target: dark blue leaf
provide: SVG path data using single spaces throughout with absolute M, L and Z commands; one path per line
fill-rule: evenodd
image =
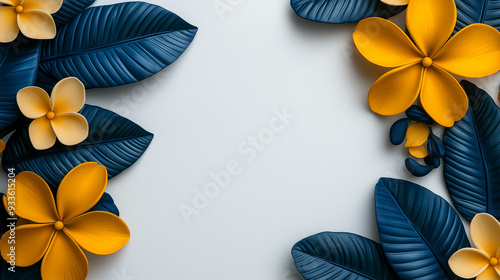
M 357 22 L 368 17 L 377 17 L 388 18 L 403 11 L 405 7 L 388 6 L 384 4 L 379 0 L 291 0 L 291 6 L 298 16 L 309 20 L 328 23 L 350 23 Z
M 88 212 L 97 211 L 103 211 L 112 213 L 118 216 L 119 216 L 119 211 L 112 198 L 109 194 L 105 192 L 101 198 L 96 204 L 95 206 L 91 208 Z
M 445 154 L 445 147 L 443 141 L 432 132 L 432 129 L 427 140 L 427 147 L 429 155 L 430 156 L 434 158 L 440 158 L 444 156 Z
M 424 109 L 417 105 L 413 105 L 408 109 L 405 112 L 406 116 L 412 120 L 426 124 L 430 125 L 434 124 L 434 120 L 428 115 Z
M 448 260 L 453 253 L 462 248 L 470 246 L 462 223 L 458 215 L 445 200 L 423 187 L 407 181 L 385 178 L 381 178 L 375 189 L 376 217 L 382 246 L 389 262 L 401 279 L 420 279 L 433 280 L 456 279 L 448 265 Z
M 8 49 L 0 62 L 0 91 L 1 95 L 0 102 L 0 130 L 5 128 L 16 121 L 20 114 L 16 100 L 17 92 L 24 87 L 31 86 L 35 83 L 39 63 L 40 49 L 40 41 L 36 40 L 27 40 L 24 36 L 20 36 L 15 41 L 7 45 Z M 5 51 L 6 45 L 3 45 L 1 49 Z
M 109 178 L 114 177 L 137 161 L 147 148 L 153 138 L 153 134 L 149 133 L 133 122 L 110 111 L 94 106 L 86 105 L 80 113 L 87 118 L 89 125 L 89 137 L 81 143 L 75 146 L 68 147 L 58 143 L 53 147 L 47 150 L 40 151 L 33 148 L 28 135 L 28 126 L 24 126 L 16 131 L 7 142 L 2 161 L 3 169 L 14 168 L 18 172 L 28 170 L 38 174 L 53 188 L 57 187 L 60 182 L 69 171 L 81 163 L 94 161 L 107 167 Z
M 0 280 L 42 280 L 40 271 L 41 269 L 41 261 L 29 267 L 21 267 L 15 266 L 15 272 L 8 271 L 10 264 L 2 260 L 0 276 Z
M 296 243 L 292 249 L 292 255 L 298 270 L 306 280 L 328 280 L 332 279 L 341 280 L 371 280 L 369 279 L 384 280 L 399 279 L 388 263 L 379 244 L 358 235 L 347 233 L 338 233 L 324 232 L 306 238 Z
M 432 168 L 437 168 L 439 167 L 441 162 L 439 158 L 427 156 L 427 157 L 424 158 L 425 163 L 428 165 L 434 167 Z
M 409 125 L 409 123 L 408 119 L 401 119 L 397 121 L 391 126 L 389 136 L 391 144 L 395 145 L 399 145 L 402 144 L 406 137 L 407 130 Z
M 413 175 L 417 177 L 422 177 L 427 175 L 435 168 L 432 166 L 426 165 L 422 165 L 412 158 L 406 158 L 405 163 L 405 165 L 408 171 Z
M 197 32 L 197 28 L 189 24 L 173 13 L 155 5 L 141 2 L 128 2 L 114 5 L 89 8 L 61 29 L 53 40 L 46 41 L 43 45 L 40 66 L 41 75 L 37 84 L 42 85 L 54 85 L 61 79 L 71 76 L 79 78 L 87 88 L 94 88 L 118 86 L 139 81 L 154 75 L 177 59 L 189 45 Z
M 454 205 L 460 214 L 469 221 L 478 213 L 488 213 L 500 220 L 500 110 L 488 94 L 471 83 L 465 80 L 460 83 L 468 95 L 470 104 L 469 109 L 464 118 L 452 127 L 445 130 L 443 139 L 446 149 L 446 153 L 444 157 L 444 179 Z
M 500 29 L 500 1 L 484 0 L 455 0 L 457 8 L 457 23 L 455 28 L 455 32 L 459 31 L 466 26 L 475 23 L 482 23 L 490 25 L 496 28 L 496 29 Z
M 69 21 L 73 19 L 81 13 L 83 12 L 83 10 L 90 6 L 96 0 L 64 0 L 60 10 L 53 15 L 54 20 L 59 28 Z

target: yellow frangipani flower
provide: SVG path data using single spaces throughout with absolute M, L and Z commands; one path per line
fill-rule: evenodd
M 476 280 L 500 280 L 500 224 L 491 214 L 481 213 L 475 216 L 472 221 L 470 227 L 470 233 L 472 242 L 476 248 L 465 248 L 461 249 L 452 255 L 448 262 L 453 272 L 458 276 L 462 278 L 472 278 L 477 277 Z
M 51 14 L 56 13 L 62 6 L 63 0 L 0 0 L 0 4 L 4 4 L 4 6 L 0 6 L 0 43 L 7 43 L 13 41 L 18 35 L 20 30 L 27 38 L 38 39 L 53 39 L 56 34 L 56 26 Z
M 62 144 L 70 146 L 78 144 L 88 137 L 89 127 L 86 118 L 77 112 L 83 107 L 85 100 L 85 87 L 77 78 L 71 77 L 62 80 L 55 85 L 50 98 L 46 91 L 38 87 L 31 86 L 20 90 L 17 95 L 17 102 L 21 111 L 27 118 L 34 119 L 30 125 L 29 130 L 29 137 L 34 147 L 39 150 L 43 150 L 52 147 L 55 143 L 57 138 Z
M 0 249 L 2 257 L 8 262 L 11 251 L 15 252 L 15 265 L 22 267 L 30 266 L 43 259 L 41 265 L 41 273 L 42 279 L 51 280 L 78 280 L 85 279 L 88 273 L 88 261 L 82 249 L 94 254 L 103 255 L 114 253 L 123 247 L 129 241 L 130 232 L 123 220 L 111 213 L 100 211 L 88 212 L 100 199 L 106 187 L 108 177 L 106 168 L 94 162 L 89 162 L 77 166 L 66 175 L 59 186 L 55 200 L 50 188 L 44 180 L 34 173 L 25 171 L 20 173 L 16 176 L 16 200 L 15 213 L 20 217 L 32 222 L 15 228 L 15 244 L 9 244 L 10 231 L 6 232 L 0 240 Z
M 411 0 L 407 8 L 406 25 L 414 42 L 395 24 L 387 20 L 373 17 L 362 20 L 357 26 L 353 38 L 356 46 L 363 56 L 373 63 L 385 67 L 398 67 L 385 74 L 374 83 L 368 94 L 368 101 L 371 109 L 381 115 L 396 115 L 410 107 L 420 95 L 420 102 L 425 111 L 439 124 L 448 127 L 453 126 L 454 122 L 462 119 L 468 108 L 468 99 L 462 87 L 450 73 L 469 78 L 477 78 L 490 75 L 500 70 L 500 33 L 493 27 L 483 24 L 473 24 L 466 27 L 450 38 L 456 24 L 457 10 L 453 0 Z
M 401 6 L 408 5 L 409 1 L 410 0 L 379 0 L 382 2 L 388 5 L 395 6 Z

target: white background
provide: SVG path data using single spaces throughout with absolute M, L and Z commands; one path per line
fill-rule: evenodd
M 177 61 L 153 78 L 123 87 L 88 91 L 87 103 L 110 109 L 127 117 L 156 135 L 152 144 L 136 164 L 109 182 L 107 190 L 113 197 L 131 231 L 130 243 L 117 253 L 109 256 L 88 255 L 90 268 L 88 279 L 96 280 L 199 279 L 222 280 L 301 280 L 294 267 L 290 251 L 294 243 L 310 235 L 324 231 L 343 231 L 356 233 L 378 241 L 374 212 L 373 191 L 379 177 L 403 178 L 421 184 L 448 199 L 440 168 L 423 179 L 413 178 L 404 167 L 404 159 L 409 155 L 403 147 L 394 147 L 388 141 L 389 126 L 399 117 L 380 117 L 370 111 L 367 104 L 367 93 L 373 82 L 387 70 L 371 64 L 355 52 L 351 35 L 355 28 L 355 24 L 333 25 L 309 22 L 296 16 L 286 0 L 156 0 L 150 1 L 172 11 L 199 28 L 198 34 L 189 48 Z M 230 160 L 238 162 L 242 171 L 196 215 L 191 216 L 188 223 L 178 208 L 183 204 L 192 206 L 196 190 L 203 191 L 204 186 L 213 181 L 209 173 L 222 171 Z M 276 111 L 284 108 L 295 117 L 252 159 L 239 151 L 239 146 L 268 127 Z M 500 76 L 495 75 L 476 82 L 496 99 Z M 220 3 L 232 6 L 232 10 L 220 13 L 213 6 Z M 119 3 L 115 0 L 97 0 L 96 5 Z M 399 15 L 396 20 L 404 23 L 404 16 Z

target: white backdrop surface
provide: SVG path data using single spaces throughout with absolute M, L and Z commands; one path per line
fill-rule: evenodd
M 290 252 L 294 243 L 310 235 L 324 231 L 348 231 L 378 240 L 374 213 L 373 190 L 380 176 L 407 179 L 423 185 L 448 199 L 440 168 L 423 179 L 413 178 L 404 167 L 404 160 L 408 155 L 404 147 L 393 147 L 388 140 L 389 127 L 398 117 L 380 117 L 369 111 L 366 98 L 369 87 L 387 70 L 371 64 L 355 52 L 351 35 L 355 28 L 354 24 L 334 25 L 314 23 L 301 19 L 294 14 L 287 0 L 155 0 L 150 1 L 176 13 L 199 29 L 193 43 L 177 61 L 154 77 L 138 83 L 117 88 L 87 91 L 87 103 L 110 109 L 127 117 L 156 135 L 153 142 L 140 160 L 129 169 L 109 182 L 107 190 L 113 197 L 131 231 L 131 241 L 119 252 L 110 256 L 89 255 L 90 271 L 88 279 L 97 280 L 201 279 L 218 280 L 301 280 L 294 267 Z M 495 75 L 475 82 L 496 98 L 500 76 Z M 229 164 L 229 181 L 218 193 L 213 175 L 227 170 Z M 97 0 L 94 5 L 106 5 L 120 2 L 115 0 Z M 208 192 L 210 197 L 202 199 L 199 193 Z M 180 208 L 192 210 L 191 215 L 181 212 Z M 400 14 L 398 21 L 405 21 Z

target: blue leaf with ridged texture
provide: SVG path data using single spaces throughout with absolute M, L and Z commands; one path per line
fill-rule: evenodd
M 382 247 L 389 262 L 401 279 L 424 280 L 433 280 L 456 279 L 456 277 L 448 266 L 448 259 L 458 250 L 465 247 L 470 247 L 463 225 L 458 215 L 448 203 L 442 198 L 423 187 L 407 181 L 387 178 L 381 178 L 377 184 L 375 190 L 376 216 Z
M 500 31 L 500 1 L 496 0 L 455 0 L 457 8 L 457 23 L 455 29 L 455 33 L 468 25 L 475 23 L 483 23 L 494 27 Z
M 33 40 L 27 40 L 24 36 L 20 36 L 15 41 L 0 48 L 5 54 L 0 62 L 0 130 L 6 128 L 17 120 L 20 114 L 16 99 L 17 92 L 24 87 L 32 86 L 35 82 L 39 63 L 41 41 Z
M 73 19 L 81 13 L 88 7 L 93 4 L 95 0 L 64 0 L 62 5 L 60 9 L 54 15 L 53 13 L 53 18 L 57 26 L 60 27 L 67 23 L 69 21 Z
M 469 108 L 464 118 L 456 123 L 453 127 L 446 129 L 443 138 L 446 150 L 444 158 L 444 179 L 454 205 L 460 214 L 469 221 L 478 213 L 488 213 L 499 219 L 500 215 L 500 110 L 488 94 L 470 82 L 463 80 L 461 84 L 469 98 Z
M 291 5 L 296 14 L 301 17 L 309 20 L 327 23 L 354 23 L 368 17 L 377 17 L 388 18 L 403 11 L 405 7 L 401 7 L 391 6 L 384 4 L 379 0 L 291 0 Z
M 101 198 L 96 204 L 95 206 L 91 208 L 88 212 L 97 211 L 103 211 L 112 213 L 118 216 L 119 216 L 119 211 L 112 198 L 108 193 L 104 192 Z
M 3 169 L 14 168 L 18 172 L 29 170 L 41 176 L 52 188 L 56 188 L 67 173 L 81 163 L 92 161 L 97 162 L 107 168 L 109 178 L 114 177 L 137 161 L 147 148 L 153 138 L 153 134 L 149 133 L 133 122 L 110 111 L 95 106 L 85 105 L 80 113 L 86 118 L 89 124 L 89 137 L 81 143 L 75 146 L 68 147 L 58 143 L 48 150 L 37 151 L 31 144 L 28 133 L 28 126 L 24 126 L 16 131 L 7 142 L 2 161 Z
M 328 280 L 332 279 L 341 280 L 394 280 L 399 279 L 387 262 L 380 245 L 366 238 L 350 233 L 340 233 L 324 232 L 306 238 L 296 243 L 292 249 L 292 253 L 297 269 L 306 280 Z
M 15 272 L 8 271 L 10 264 L 2 260 L 0 276 L 0 280 L 42 280 L 40 271 L 41 269 L 41 261 L 31 266 L 27 267 L 23 267 L 15 266 Z
M 117 86 L 140 81 L 155 74 L 176 60 L 190 44 L 197 32 L 197 28 L 183 20 L 175 14 L 159 6 L 141 2 L 128 2 L 114 5 L 88 8 L 81 14 L 62 28 L 53 40 L 45 41 L 42 47 L 42 54 L 39 68 L 42 73 L 37 84 L 42 85 L 55 85 L 59 80 L 70 76 L 79 78 L 87 88 L 97 88 Z

